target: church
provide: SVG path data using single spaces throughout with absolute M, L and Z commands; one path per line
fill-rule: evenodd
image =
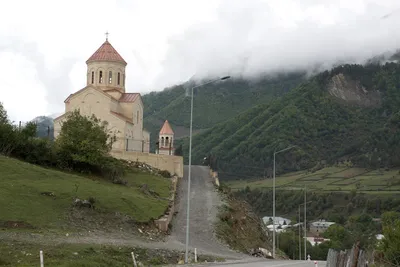
M 78 109 L 81 115 L 90 116 L 93 114 L 102 121 L 107 121 L 110 133 L 116 136 L 116 141 L 113 145 L 112 152 L 125 151 L 132 151 L 150 153 L 150 136 L 149 132 L 143 129 L 143 103 L 140 93 L 127 93 L 125 88 L 126 84 L 126 69 L 127 63 L 106 38 L 105 42 L 101 45 L 87 61 L 86 86 L 80 90 L 68 96 L 65 100 L 65 113 L 54 120 L 54 133 L 55 139 L 60 134 L 62 122 L 66 119 L 68 113 L 74 110 Z

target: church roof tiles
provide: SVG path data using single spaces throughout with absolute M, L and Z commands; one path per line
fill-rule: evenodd
M 140 94 L 138 93 L 123 93 L 120 98 L 119 101 L 120 102 L 133 102 L 138 98 Z
M 132 123 L 133 123 L 131 118 L 129 118 L 122 114 L 117 112 L 111 111 L 110 112 L 110 113 L 127 122 Z
M 167 119 L 164 123 L 164 124 L 159 133 L 161 135 L 173 135 L 174 133 Z
M 127 63 L 109 42 L 106 40 L 97 50 L 86 62 L 86 63 L 94 61 L 113 61 L 120 62 L 126 65 Z

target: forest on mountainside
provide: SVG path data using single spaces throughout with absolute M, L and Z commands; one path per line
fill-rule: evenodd
M 400 104 L 400 65 L 395 63 L 387 63 L 383 65 L 378 64 L 360 65 L 343 65 L 314 76 L 286 94 L 266 104 L 260 104 L 232 118 L 194 136 L 192 155 L 195 164 L 201 164 L 205 156 L 212 155 L 214 168 L 218 169 L 221 179 L 242 179 L 271 176 L 274 152 L 296 144 L 295 148 L 278 155 L 279 159 L 276 166 L 278 174 L 303 169 L 309 169 L 319 165 L 330 164 L 349 159 L 356 165 L 373 168 L 399 166 L 400 162 L 400 113 L 398 108 Z M 378 96 L 375 106 L 345 100 L 332 94 L 329 90 L 333 80 L 341 74 L 347 81 L 342 89 L 346 91 L 355 89 L 346 87 L 346 83 L 362 89 L 360 94 Z M 183 153 L 188 153 L 188 140 L 184 140 Z
M 263 76 L 252 81 L 233 77 L 231 79 L 206 85 L 195 89 L 194 94 L 193 128 L 195 132 L 210 128 L 220 123 L 232 118 L 258 104 L 265 104 L 288 92 L 306 79 L 305 72 L 292 73 Z M 143 95 L 144 108 L 144 126 L 151 134 L 153 147 L 159 131 L 165 120 L 169 121 L 178 139 L 189 134 L 190 113 L 190 98 L 188 95 L 190 88 L 199 83 L 194 84 L 191 80 L 185 84 L 164 89 L 162 92 L 154 92 Z
M 37 137 L 43 137 L 51 139 L 49 140 L 54 140 L 54 127 L 53 118 L 52 118 L 45 116 L 38 116 L 32 120 L 37 126 Z

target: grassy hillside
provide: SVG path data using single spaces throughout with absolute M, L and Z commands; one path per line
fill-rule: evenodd
M 0 156 L 0 204 L 0 224 L 6 227 L 16 221 L 21 225 L 31 226 L 37 228 L 55 229 L 68 226 L 68 218 L 75 198 L 84 199 L 94 198 L 95 213 L 87 211 L 87 216 L 107 216 L 117 213 L 130 216 L 135 222 L 146 222 L 152 219 L 160 217 L 165 211 L 168 205 L 170 179 L 139 172 L 131 172 L 125 178 L 128 182 L 128 186 L 117 185 L 110 182 L 92 177 L 86 177 L 45 168 L 2 156 Z M 154 191 L 160 197 L 155 197 L 141 191 L 140 186 L 147 183 L 149 189 Z M 51 196 L 43 193 L 52 192 Z
M 308 169 L 321 164 L 331 165 L 349 159 L 359 167 L 391 167 L 400 165 L 400 115 L 397 110 L 400 103 L 400 65 L 393 63 L 384 65 L 345 65 L 313 77 L 285 95 L 267 104 L 258 105 L 243 113 L 195 136 L 193 142 L 193 152 L 194 162 L 199 164 L 205 155 L 212 154 L 217 160 L 217 167 L 223 179 L 232 179 L 270 177 L 272 173 L 273 152 L 294 145 L 298 147 L 277 156 L 277 172 L 280 173 Z M 188 149 L 186 141 L 183 151 L 187 153 Z
M 39 266 L 39 250 L 43 250 L 44 256 L 44 266 L 55 267 L 108 267 L 113 266 L 122 267 L 133 266 L 131 252 L 133 251 L 139 266 L 165 266 L 169 264 L 177 264 L 179 260 L 183 258 L 181 251 L 168 250 L 156 248 L 152 249 L 140 248 L 136 248 L 125 246 L 118 246 L 87 244 L 41 244 L 40 249 L 37 244 L 24 242 L 0 243 L 0 266 L 15 267 L 24 267 Z M 207 262 L 221 261 L 223 259 L 205 255 L 198 255 L 198 262 L 209 261 Z
M 400 174 L 399 169 L 385 170 L 371 170 L 363 168 L 343 167 L 327 167 L 312 173 L 307 171 L 301 171 L 293 173 L 289 173 L 276 178 L 276 187 L 280 190 L 302 190 L 306 187 L 309 191 L 330 192 L 350 192 L 355 190 L 360 193 L 381 194 L 400 194 Z M 273 187 L 273 179 L 259 179 L 257 180 L 251 180 L 233 181 L 227 182 L 228 186 L 235 190 L 245 189 L 247 186 L 251 189 L 268 189 Z
M 195 90 L 193 126 L 195 131 L 212 127 L 221 122 L 225 121 L 258 104 L 263 103 L 267 103 L 279 96 L 285 94 L 304 80 L 304 73 L 293 73 L 291 74 L 279 75 L 272 77 L 263 77 L 256 81 L 251 81 L 235 78 L 201 87 Z M 177 133 L 176 138 L 188 135 L 189 122 L 190 118 L 190 99 L 186 94 L 186 88 L 191 88 L 194 84 L 190 82 L 186 84 L 168 88 L 161 92 L 154 92 L 144 95 L 143 98 L 145 108 L 144 113 L 144 125 L 146 129 L 150 131 L 153 137 L 157 137 L 163 122 L 168 119 L 174 129 Z

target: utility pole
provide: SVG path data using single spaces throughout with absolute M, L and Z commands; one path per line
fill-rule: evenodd
M 275 163 L 276 153 L 274 153 L 273 162 L 273 259 L 275 259 L 275 238 L 276 234 L 275 221 Z
M 276 154 L 286 151 L 296 146 L 297 145 L 294 145 L 278 151 L 276 151 L 274 152 L 273 157 L 273 253 L 272 257 L 275 259 L 276 236 L 275 219 L 275 215 L 276 197 L 276 192 L 275 194 L 276 188 L 275 180 L 276 170 Z
M 306 187 L 305 185 L 304 200 L 304 260 L 307 260 L 307 250 L 306 246 L 307 240 L 307 228 L 306 215 L 307 217 L 306 213 L 307 209 L 306 208 L 307 204 L 306 199 Z
M 301 213 L 300 204 L 298 208 L 299 222 L 299 260 L 301 260 Z

